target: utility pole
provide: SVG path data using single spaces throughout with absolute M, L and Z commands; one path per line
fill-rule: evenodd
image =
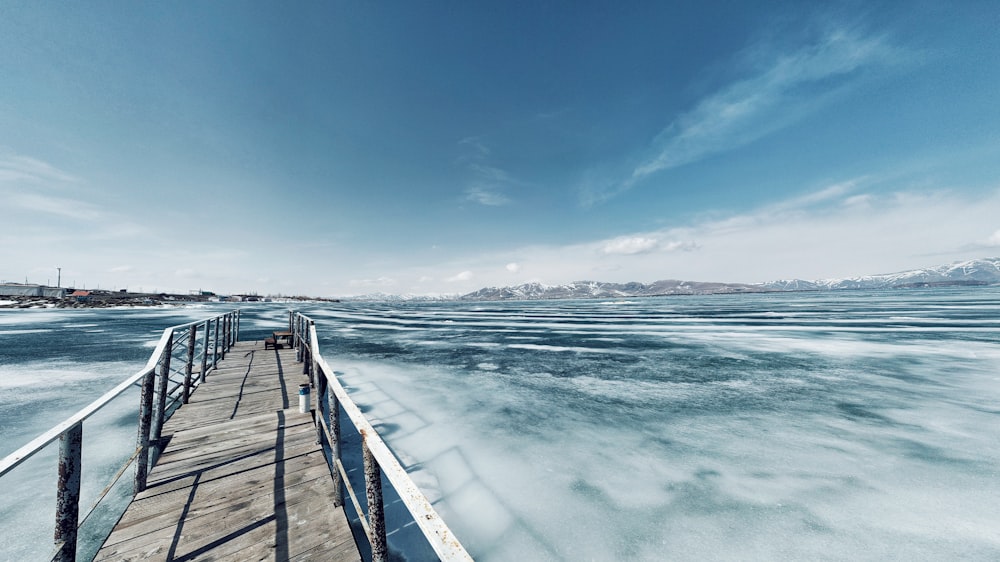
M 57 284 L 57 288 L 61 288 L 61 267 L 57 267 L 56 269 L 58 270 Z

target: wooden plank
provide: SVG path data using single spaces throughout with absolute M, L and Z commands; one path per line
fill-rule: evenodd
M 307 550 L 321 541 L 336 540 L 336 525 L 331 525 L 329 514 L 334 513 L 326 509 L 316 509 L 315 496 L 322 497 L 328 487 L 321 479 L 313 479 L 294 486 L 287 486 L 280 492 L 264 493 L 250 499 L 234 498 L 227 504 L 207 513 L 186 513 L 179 541 L 174 542 L 179 526 L 172 525 L 143 533 L 132 540 L 120 542 L 107 552 L 117 558 L 128 557 L 132 554 L 154 550 L 165 541 L 173 546 L 172 557 L 179 558 L 195 554 L 203 558 L 210 552 L 214 555 L 219 552 L 243 550 L 270 539 L 272 543 L 285 545 L 287 549 Z M 312 533 L 294 538 L 289 535 L 296 526 L 319 522 Z
M 165 425 L 161 434 L 168 444 L 149 475 L 147 489 L 135 497 L 94 560 L 361 560 L 343 509 L 333 507 L 334 485 L 322 449 L 318 446 L 312 416 L 288 407 L 300 383 L 308 380 L 296 362 L 294 349 L 264 351 L 262 342 L 235 344 L 225 358 Z

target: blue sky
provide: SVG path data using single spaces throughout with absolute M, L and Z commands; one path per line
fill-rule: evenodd
M 104 3 L 4 2 L 0 15 L 0 279 L 54 284 L 60 266 L 64 285 L 186 292 L 192 289 L 333 296 L 378 292 L 436 294 L 527 282 L 690 280 L 752 282 L 791 277 L 822 278 L 887 272 L 1000 254 L 1000 6 L 993 2 L 930 3 L 729 2 L 669 3 L 306 2 Z

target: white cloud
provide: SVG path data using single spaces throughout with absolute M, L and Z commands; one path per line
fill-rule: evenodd
M 755 282 L 794 277 L 815 279 L 890 272 L 989 255 L 1000 243 L 995 217 L 1000 216 L 1000 190 L 973 198 L 946 191 L 865 194 L 861 205 L 855 190 L 866 181 L 843 183 L 736 215 L 703 219 L 655 231 L 630 233 L 610 239 L 560 246 L 539 245 L 513 248 L 494 254 L 480 254 L 441 265 L 448 268 L 467 268 L 463 281 L 473 278 L 483 286 L 508 284 L 508 272 L 497 272 L 496 263 L 530 264 L 533 279 L 552 285 L 582 279 L 609 281 L 649 281 L 672 278 L 702 281 Z M 987 248 L 983 232 L 992 232 Z
M 871 203 L 873 199 L 872 195 L 868 194 L 861 194 L 846 198 L 842 203 L 846 206 L 854 206 L 856 207 L 867 206 Z
M 658 241 L 654 238 L 650 238 L 638 236 L 632 237 L 620 237 L 606 242 L 601 249 L 601 252 L 605 254 L 619 254 L 628 255 L 648 253 L 658 248 Z
M 852 84 L 852 80 L 860 71 L 896 63 L 903 59 L 898 50 L 876 37 L 864 37 L 849 31 L 836 30 L 826 34 L 817 42 L 803 46 L 796 51 L 761 60 L 760 54 L 747 61 L 748 65 L 759 70 L 753 75 L 729 85 L 704 98 L 689 111 L 675 118 L 657 137 L 650 149 L 651 154 L 636 165 L 628 177 L 606 188 L 588 189 L 583 193 L 583 204 L 599 203 L 629 189 L 652 174 L 698 161 L 709 156 L 743 146 L 794 123 L 823 105 L 832 94 Z M 747 51 L 757 53 L 765 50 L 757 46 Z
M 521 267 L 519 263 L 513 262 L 509 262 L 505 267 L 506 270 L 512 273 L 516 273 L 520 271 Z
M 112 273 L 120 273 L 132 271 L 134 268 L 130 265 L 122 265 L 120 266 L 116 266 L 109 269 L 108 271 Z
M 446 278 L 445 281 L 449 283 L 462 282 L 471 280 L 474 276 L 472 271 L 467 270 L 459 273 L 453 276 Z
M 637 236 L 624 236 L 603 242 L 600 246 L 600 253 L 608 255 L 614 254 L 621 255 L 629 255 L 646 254 L 654 252 L 669 252 L 679 250 L 690 251 L 698 248 L 696 243 L 689 241 L 677 241 L 661 242 L 657 237 Z

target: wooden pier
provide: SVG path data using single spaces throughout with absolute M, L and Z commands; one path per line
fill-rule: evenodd
M 265 349 L 264 341 L 236 343 L 185 404 L 163 425 L 160 442 L 166 446 L 149 475 L 146 490 L 138 493 L 98 553 L 95 560 L 360 560 L 359 552 L 342 507 L 335 507 L 336 487 L 318 439 L 312 414 L 298 412 L 298 385 L 309 382 L 293 349 Z
M 235 310 L 210 318 L 165 328 L 147 363 L 136 373 L 0 461 L 0 480 L 40 452 L 57 448 L 56 510 L 52 536 L 52 561 L 67 562 L 91 558 L 97 544 L 78 541 L 81 526 L 131 471 L 133 499 L 113 529 L 97 522 L 99 537 L 108 536 L 93 560 L 338 560 L 388 562 L 393 547 L 387 537 L 414 524 L 427 544 L 407 543 L 396 557 L 462 562 L 473 560 L 351 398 L 321 353 L 314 320 L 300 313 L 288 311 L 288 331 L 273 332 L 272 339 L 239 343 L 241 311 Z M 84 447 L 101 446 L 100 435 L 85 439 L 84 427 L 98 411 L 139 387 L 136 448 L 87 512 L 80 511 Z M 382 484 L 388 485 L 395 508 L 390 518 L 386 512 Z M 352 530 L 343 507 L 347 497 L 359 527 Z M 316 399 L 307 407 L 306 395 Z M 355 434 L 345 441 L 343 431 Z M 363 495 L 356 492 L 363 480 Z

